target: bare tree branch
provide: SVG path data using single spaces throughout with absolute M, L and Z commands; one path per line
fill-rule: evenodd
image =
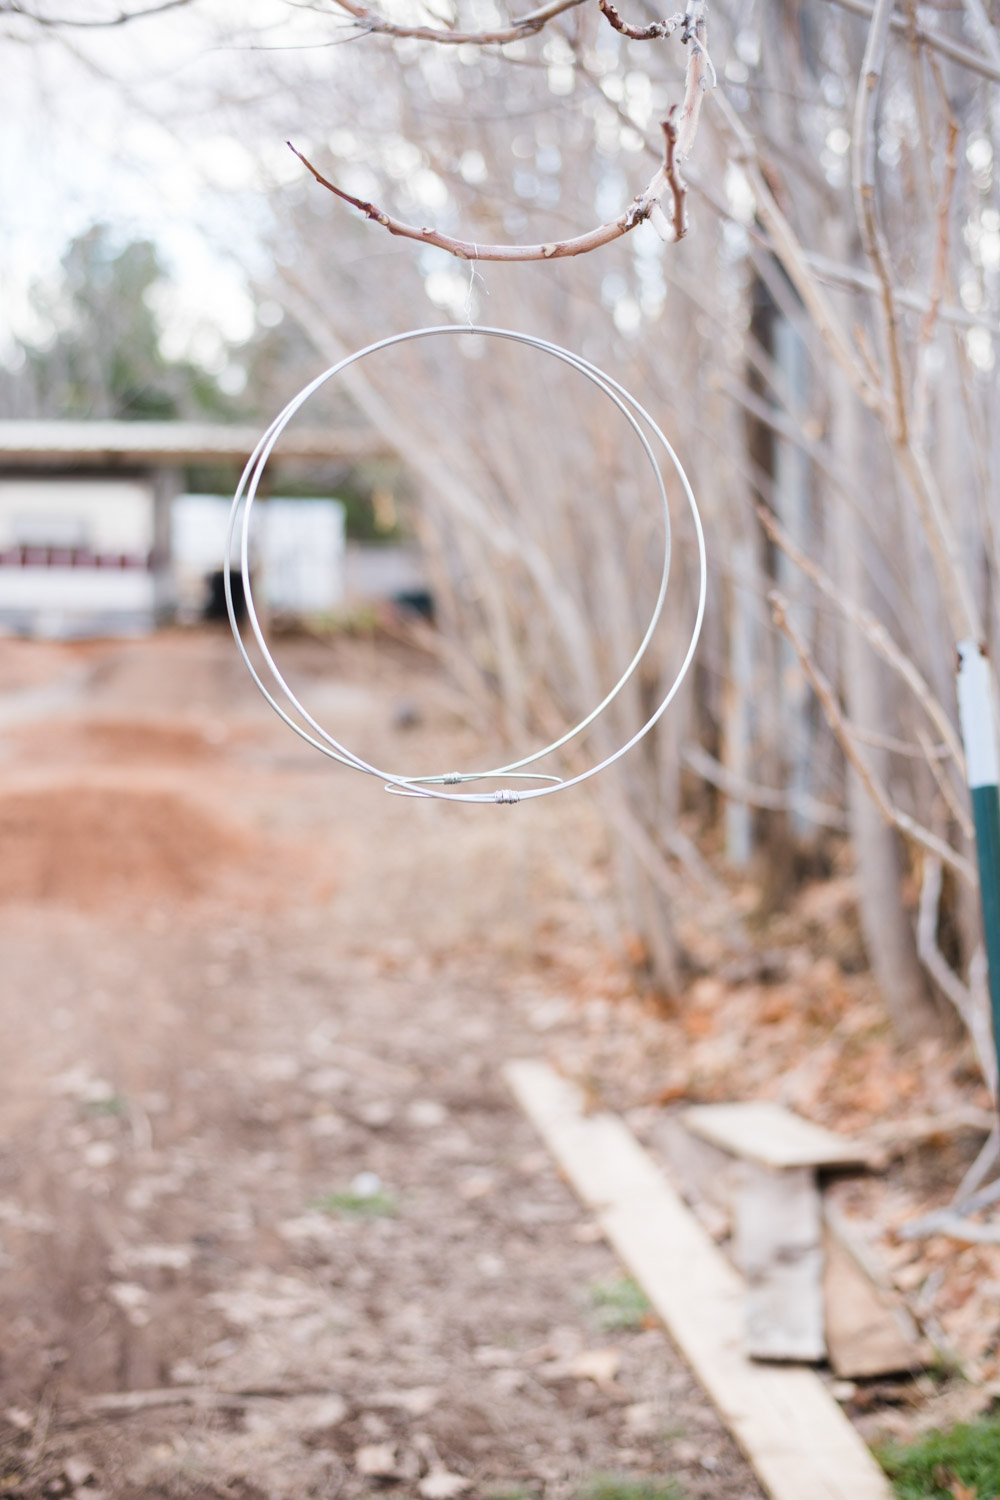
M 0 0 L 0 15 L 17 15 L 44 27 L 105 28 L 116 27 L 192 4 L 194 0 L 163 0 L 142 10 L 120 12 L 116 15 L 106 19 L 50 16 L 39 14 L 17 0 Z
M 964 777 L 965 763 L 961 743 L 953 725 L 927 682 L 910 657 L 902 651 L 879 620 L 867 610 L 849 600 L 828 575 L 798 548 L 770 511 L 761 505 L 757 513 L 762 525 L 771 539 L 864 636 L 873 649 L 902 680 L 913 694 L 937 730 L 956 765 Z
M 990 59 L 948 36 L 901 15 L 893 14 L 890 22 L 892 29 L 912 37 L 924 45 L 969 69 L 996 82 L 1000 82 L 1000 59 Z M 876 7 L 867 0 L 827 0 L 857 15 L 872 18 Z
M 908 439 L 908 419 L 893 278 L 887 242 L 879 220 L 875 198 L 876 126 L 877 106 L 894 0 L 876 0 L 859 81 L 853 122 L 854 185 L 858 221 L 864 250 L 875 271 L 880 286 L 886 356 L 889 364 L 895 441 L 905 443 Z
M 395 235 L 440 248 L 462 260 L 518 262 L 566 258 L 589 252 L 609 243 L 629 232 L 651 215 L 668 188 L 673 201 L 672 232 L 664 237 L 680 239 L 686 233 L 685 186 L 676 165 L 675 154 L 677 131 L 672 121 L 661 122 L 665 139 L 665 160 L 646 189 L 616 219 L 574 238 L 533 245 L 483 244 L 446 235 L 432 228 L 409 225 L 389 214 L 374 203 L 353 196 L 324 177 L 312 163 L 288 141 L 288 146 L 320 184 Z
M 658 39 L 668 37 L 684 23 L 685 15 L 681 12 L 661 22 L 657 21 L 643 27 L 632 26 L 625 22 L 610 0 L 598 0 L 599 7 L 614 29 L 632 40 L 640 41 Z
M 339 6 L 358 21 L 366 33 L 384 34 L 400 38 L 423 40 L 449 45 L 471 44 L 476 45 L 501 45 L 520 40 L 537 33 L 554 17 L 581 4 L 585 0 L 553 0 L 504 27 L 475 31 L 456 31 L 444 27 L 406 26 L 392 22 L 355 0 L 335 0 Z
M 766 230 L 773 250 L 795 286 L 825 343 L 869 409 L 881 415 L 883 394 L 873 383 L 820 286 L 802 245 L 778 203 L 764 173 L 755 141 L 724 94 L 717 95 L 717 108 L 732 138 L 731 157 L 744 171 L 754 196 L 758 215 Z
M 814 824 L 846 832 L 849 826 L 844 812 L 839 808 L 821 802 L 805 794 L 763 786 L 736 775 L 698 744 L 690 743 L 682 748 L 682 760 L 700 777 L 732 799 L 770 811 L 793 811 Z
M 972 989 L 963 982 L 947 962 L 938 945 L 937 934 L 942 878 L 941 860 L 931 854 L 924 861 L 917 928 L 917 943 L 920 960 L 942 992 L 951 1002 L 965 1026 L 972 1040 L 981 1072 L 994 1098 L 997 1092 L 997 1059 L 992 1043 L 988 1014 L 976 1002 Z
M 813 659 L 806 644 L 788 618 L 788 600 L 776 590 L 768 596 L 772 605 L 775 623 L 792 645 L 825 713 L 827 720 L 847 759 L 855 770 L 885 821 L 897 827 L 901 832 L 936 856 L 975 888 L 977 881 L 976 872 L 972 864 L 943 840 L 894 804 L 887 790 L 874 774 L 858 750 L 833 688 Z
M 681 40 L 690 50 L 686 73 L 685 94 L 679 115 L 677 153 L 679 161 L 685 161 L 693 146 L 703 99 L 708 89 L 716 85 L 716 72 L 707 51 L 706 38 L 705 0 L 688 0 Z

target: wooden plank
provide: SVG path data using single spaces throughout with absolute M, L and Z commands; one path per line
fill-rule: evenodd
M 747 1351 L 753 1359 L 820 1362 L 826 1355 L 824 1328 L 822 1223 L 820 1196 L 813 1167 L 803 1167 L 775 1170 L 751 1161 L 741 1163 L 742 1173 L 735 1204 L 733 1256 L 747 1283 Z
M 584 1116 L 581 1092 L 541 1062 L 514 1062 L 503 1070 L 512 1090 L 585 1203 L 594 1209 L 612 1245 L 642 1286 L 773 1500 L 892 1500 L 889 1485 L 869 1451 L 820 1380 L 809 1369 L 753 1364 L 746 1355 L 743 1334 L 745 1285 L 620 1119 L 606 1113 Z
M 847 1230 L 841 1217 L 827 1204 L 824 1241 L 825 1256 L 824 1289 L 826 1334 L 831 1365 L 839 1376 L 852 1379 L 917 1369 L 926 1363 L 926 1353 L 914 1320 L 892 1287 L 881 1285 Z
M 698 1207 L 706 1203 L 721 1216 L 720 1223 L 726 1234 L 730 1229 L 734 1202 L 739 1184 L 741 1163 L 731 1155 L 689 1131 L 677 1115 L 670 1115 L 659 1123 L 655 1132 L 655 1144 L 665 1157 L 672 1176 L 680 1185 L 686 1200 Z
M 869 1150 L 865 1145 L 837 1135 L 802 1119 L 781 1106 L 769 1102 L 756 1101 L 719 1105 L 695 1106 L 685 1111 L 683 1117 L 686 1127 L 731 1154 L 775 1168 L 863 1165 L 868 1161 Z

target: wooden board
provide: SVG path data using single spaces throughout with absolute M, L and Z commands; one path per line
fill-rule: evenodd
M 841 1219 L 828 1206 L 824 1234 L 825 1266 L 823 1278 L 826 1334 L 831 1365 L 839 1376 L 852 1379 L 917 1369 L 926 1363 L 926 1352 L 913 1319 L 892 1288 L 879 1284 Z
M 620 1119 L 607 1113 L 585 1116 L 581 1092 L 541 1062 L 514 1062 L 503 1070 L 510 1086 L 583 1201 L 591 1207 L 624 1263 L 638 1280 L 738 1442 L 772 1500 L 892 1500 L 889 1484 L 858 1434 L 813 1371 L 750 1362 L 743 1343 L 745 1285 Z
M 655 1127 L 655 1145 L 664 1157 L 673 1180 L 678 1182 L 687 1201 L 697 1206 L 707 1203 L 722 1216 L 728 1233 L 742 1164 L 730 1154 L 689 1131 L 677 1114 L 670 1114 Z
M 683 1120 L 687 1128 L 731 1154 L 774 1168 L 864 1165 L 868 1158 L 868 1148 L 804 1120 L 781 1106 L 766 1102 L 748 1102 L 719 1105 L 696 1106 L 684 1111 Z
M 815 1171 L 810 1167 L 774 1169 L 749 1161 L 740 1163 L 741 1179 L 735 1202 L 733 1256 L 747 1283 L 746 1332 L 748 1353 L 755 1359 L 817 1362 L 825 1358 L 822 1216 Z

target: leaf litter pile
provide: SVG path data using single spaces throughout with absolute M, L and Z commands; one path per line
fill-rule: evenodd
M 409 804 L 302 748 L 256 701 L 225 635 L 195 632 L 122 645 L 0 647 L 0 806 L 2 938 L 0 1088 L 0 1484 L 10 1496 L 163 1497 L 453 1496 L 753 1500 L 760 1490 L 653 1315 L 508 1098 L 498 1071 L 505 1057 L 546 1055 L 618 1110 L 653 1149 L 663 1115 L 689 1101 L 771 1097 L 836 1130 L 880 1132 L 885 1172 L 837 1188 L 941 1352 L 935 1373 L 841 1392 L 868 1437 L 899 1438 L 984 1411 L 994 1382 L 1000 1259 L 995 1247 L 898 1239 L 905 1218 L 944 1199 L 981 1142 L 986 1100 L 961 1046 L 899 1054 L 859 958 L 848 877 L 804 890 L 757 943 L 740 936 L 756 893 L 712 878 L 677 895 L 681 931 L 702 972 L 676 1004 L 644 993 L 625 957 L 608 949 L 606 850 L 582 799 L 556 798 L 516 812 Z M 468 764 L 482 748 L 432 664 L 396 645 L 302 640 L 282 643 L 313 708 L 368 758 L 391 764 Z

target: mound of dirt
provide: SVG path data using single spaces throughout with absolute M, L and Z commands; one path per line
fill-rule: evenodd
M 169 790 L 65 786 L 0 795 L 0 902 L 58 902 L 93 909 L 119 902 L 200 898 L 248 862 L 261 868 L 264 852 L 251 837 L 214 819 L 193 802 Z
M 19 757 L 37 763 L 77 765 L 84 763 L 152 763 L 181 766 L 219 756 L 229 738 L 223 729 L 166 720 L 96 719 L 91 721 L 61 725 L 54 731 L 51 724 L 31 725 L 12 736 L 11 742 Z

